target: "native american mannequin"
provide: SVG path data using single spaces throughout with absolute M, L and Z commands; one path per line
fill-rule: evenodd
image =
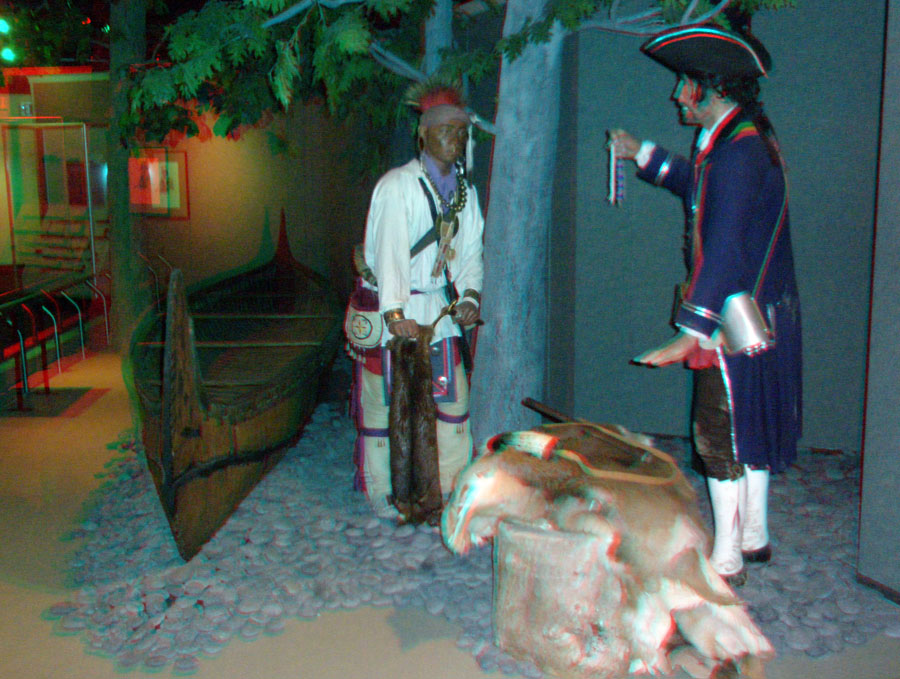
M 468 383 L 462 361 L 466 351 L 461 328 L 478 322 L 482 276 L 482 244 L 483 218 L 475 188 L 467 182 L 461 160 L 467 149 L 470 122 L 458 91 L 446 86 L 425 86 L 412 94 L 421 114 L 417 134 L 420 156 L 382 176 L 374 189 L 367 220 L 364 246 L 358 260 L 361 273 L 359 292 L 374 301 L 384 327 L 376 346 L 356 353 L 358 360 L 354 384 L 354 411 L 358 432 L 356 452 L 357 473 L 356 486 L 365 492 L 376 513 L 384 517 L 396 516 L 400 506 L 405 520 L 437 520 L 441 506 L 440 497 L 450 494 L 455 477 L 472 456 L 472 442 L 468 419 Z M 431 464 L 421 445 L 426 445 L 430 429 L 434 429 L 439 480 L 438 501 L 435 513 L 434 483 L 420 479 Z M 392 446 L 403 435 L 404 449 L 392 465 Z M 424 386 L 427 359 L 431 364 L 430 388 Z M 424 506 L 414 489 L 429 489 Z M 403 488 L 393 488 L 392 479 L 404 479 Z M 427 401 L 428 393 L 433 398 L 433 411 Z M 441 316 L 452 303 L 452 313 Z M 418 461 L 425 465 L 409 471 Z M 347 336 L 353 345 L 352 329 Z M 365 334 L 372 323 L 365 322 Z M 429 326 L 421 337 L 422 326 Z
M 783 471 L 794 461 L 801 428 L 801 351 L 800 314 L 789 227 L 787 186 L 784 166 L 773 129 L 758 100 L 758 78 L 766 75 L 771 62 L 763 46 L 749 34 L 728 32 L 713 26 L 669 30 L 646 43 L 642 51 L 677 74 L 679 78 L 672 97 L 679 106 L 682 124 L 699 126 L 689 160 L 648 142 L 640 142 L 623 130 L 610 130 L 610 141 L 617 157 L 634 159 L 639 168 L 638 177 L 672 191 L 683 199 L 687 218 L 685 257 L 689 273 L 673 320 L 678 332 L 670 341 L 633 359 L 637 363 L 656 367 L 684 361 L 694 372 L 693 436 L 706 475 L 715 523 L 715 539 L 710 562 L 716 570 L 739 585 L 745 578 L 744 561 L 769 561 L 771 554 L 766 518 L 769 474 Z

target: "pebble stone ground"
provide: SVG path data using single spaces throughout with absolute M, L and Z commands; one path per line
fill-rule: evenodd
M 534 665 L 512 659 L 491 643 L 492 564 L 490 546 L 458 558 L 447 551 L 434 528 L 396 525 L 373 517 L 361 495 L 351 490 L 353 426 L 339 403 L 320 403 L 302 438 L 253 492 L 198 556 L 186 564 L 178 556 L 140 451 L 127 435 L 109 446 L 117 450 L 76 534 L 80 544 L 69 565 L 74 595 L 45 611 L 58 633 L 82 635 L 88 651 L 105 655 L 120 669 L 171 670 L 177 674 L 192 674 L 204 657 L 214 656 L 233 640 L 278 634 L 291 618 L 314 618 L 322 611 L 370 606 L 421 607 L 460 626 L 457 645 L 471 653 L 483 670 L 536 678 L 542 675 Z M 795 466 L 771 482 L 770 524 L 775 555 L 771 564 L 751 566 L 748 582 L 740 591 L 755 619 L 781 655 L 803 653 L 816 659 L 868 641 L 879 634 L 900 638 L 900 607 L 855 580 L 859 467 L 857 455 L 802 451 Z M 667 437 L 656 444 L 688 466 L 685 441 Z M 709 510 L 700 476 L 688 471 L 708 520 Z

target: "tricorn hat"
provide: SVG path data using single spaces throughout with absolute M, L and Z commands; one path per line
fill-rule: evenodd
M 771 57 L 760 41 L 748 33 L 735 33 L 712 25 L 673 28 L 657 35 L 640 48 L 643 52 L 672 71 L 693 76 L 718 76 L 724 79 L 766 76 L 771 66 Z

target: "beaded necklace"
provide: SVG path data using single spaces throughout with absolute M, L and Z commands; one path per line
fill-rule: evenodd
M 457 163 L 455 166 L 457 188 L 454 194 L 452 204 L 444 199 L 435 182 L 426 168 L 424 163 L 420 157 L 420 166 L 429 184 L 439 199 L 443 214 L 449 213 L 448 217 L 451 218 L 464 208 L 467 200 L 467 191 L 461 164 Z
M 438 277 L 445 268 L 448 261 L 453 260 L 457 253 L 451 246 L 451 242 L 458 228 L 458 219 L 457 214 L 465 207 L 467 196 L 467 191 L 461 164 L 456 164 L 456 190 L 452 204 L 445 200 L 427 169 L 420 156 L 420 165 L 427 181 L 440 201 L 442 212 L 435 216 L 435 229 L 439 237 L 437 254 L 431 273 L 432 277 Z

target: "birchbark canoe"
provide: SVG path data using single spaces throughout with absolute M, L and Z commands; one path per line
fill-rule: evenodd
M 273 468 L 298 436 L 316 405 L 318 394 L 342 340 L 341 322 L 343 307 L 325 279 L 293 259 L 282 236 L 276 256 L 269 264 L 187 294 L 179 269 L 171 272 L 165 313 L 150 309 L 131 338 L 130 363 L 138 405 L 144 454 L 179 553 L 187 561 L 197 554 L 260 480 Z

